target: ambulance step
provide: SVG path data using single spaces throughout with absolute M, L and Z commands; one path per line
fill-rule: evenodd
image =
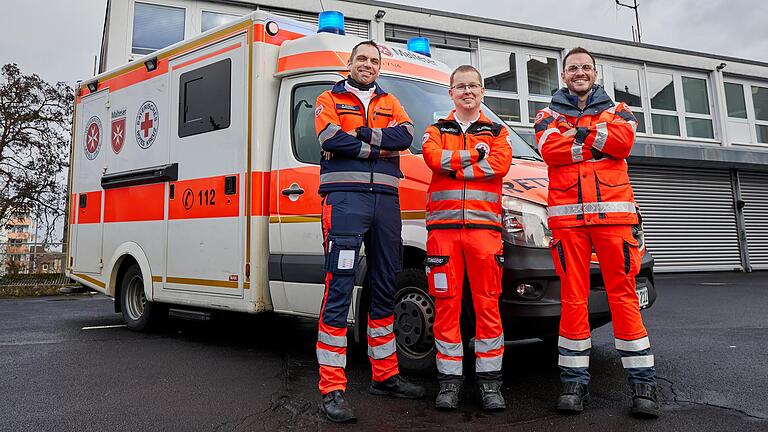
M 211 312 L 196 310 L 180 309 L 174 308 L 170 308 L 168 312 L 170 317 L 187 320 L 206 321 L 210 320 L 212 316 Z

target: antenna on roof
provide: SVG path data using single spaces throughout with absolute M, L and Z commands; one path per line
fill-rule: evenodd
M 322 12 L 323 11 L 325 11 L 324 7 L 322 3 L 322 0 L 319 0 Z
M 624 7 L 635 10 L 636 21 L 637 35 L 637 42 L 641 44 L 640 30 L 640 26 L 638 10 L 638 5 L 637 0 L 633 0 L 634 6 L 622 3 L 618 0 L 615 0 L 617 5 L 617 6 Z M 634 39 L 634 30 L 633 32 L 633 41 Z

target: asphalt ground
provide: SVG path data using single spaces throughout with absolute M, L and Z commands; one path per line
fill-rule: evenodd
M 432 405 L 438 387 L 431 375 L 410 375 L 427 387 L 426 399 L 415 401 L 384 398 L 367 394 L 371 371 L 362 346 L 352 347 L 348 362 L 349 389 L 347 393 L 360 420 L 354 425 L 329 424 L 318 413 L 317 369 L 314 353 L 316 326 L 312 321 L 294 317 L 226 315 L 207 322 L 170 321 L 162 331 L 142 335 L 120 327 L 87 330 L 83 327 L 121 325 L 121 315 L 113 313 L 112 300 L 101 295 L 0 300 L 0 431 L 292 431 L 296 430 L 445 431 L 461 430 L 504 431 L 768 431 L 768 312 L 768 271 L 749 274 L 723 273 L 657 276 L 658 300 L 644 315 L 656 359 L 663 416 L 656 420 L 638 420 L 629 416 L 630 396 L 609 325 L 593 332 L 591 401 L 586 412 L 576 416 L 559 416 L 553 404 L 559 389 L 556 349 L 547 343 L 528 341 L 508 344 L 505 351 L 503 392 L 509 407 L 504 412 L 488 414 L 481 411 L 478 391 L 468 378 L 459 411 L 439 413 Z

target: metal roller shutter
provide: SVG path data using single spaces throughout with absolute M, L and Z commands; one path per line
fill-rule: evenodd
M 753 269 L 768 269 L 768 174 L 752 172 L 740 172 L 739 176 L 741 189 L 741 198 L 745 203 L 743 211 L 750 263 Z
M 318 15 L 313 13 L 289 10 L 284 9 L 260 6 L 259 9 L 268 12 L 294 19 L 298 21 L 304 22 L 316 25 L 318 24 Z M 370 39 L 370 26 L 369 21 L 361 20 L 345 17 L 345 32 L 349 35 L 354 35 L 366 39 Z
M 729 170 L 701 169 L 635 165 L 630 167 L 630 176 L 637 200 L 642 212 L 647 246 L 655 259 L 655 270 L 660 272 L 679 271 L 702 271 L 742 269 L 738 239 L 738 231 L 733 205 L 733 196 Z

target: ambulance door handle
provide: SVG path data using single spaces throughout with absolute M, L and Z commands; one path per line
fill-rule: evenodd
M 285 196 L 296 195 L 300 195 L 304 194 L 305 191 L 296 183 L 292 183 L 289 188 L 283 189 L 281 193 Z
M 79 199 L 79 208 L 86 208 L 87 204 L 87 194 L 80 194 Z

